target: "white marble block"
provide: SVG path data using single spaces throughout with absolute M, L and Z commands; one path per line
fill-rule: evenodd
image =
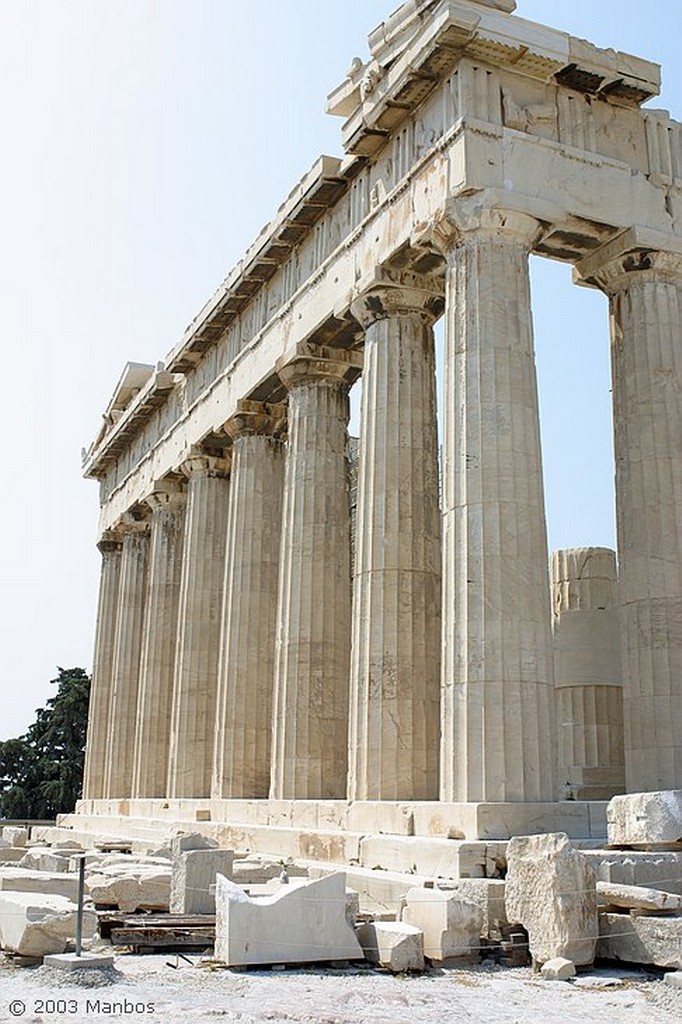
M 561 832 L 543 835 L 514 838 L 509 842 L 505 900 L 508 921 L 521 923 L 528 930 L 530 951 L 535 960 L 544 963 L 557 957 L 564 957 L 579 965 L 593 963 L 598 932 L 596 886 L 593 868 L 571 844 L 567 836 Z
M 182 853 L 174 859 L 170 898 L 170 912 L 176 914 L 215 914 L 215 895 L 213 890 L 218 873 L 230 877 L 232 873 L 234 854 L 232 850 L 211 849 L 207 850 L 192 850 Z
M 63 896 L 18 892 L 0 892 L 0 945 L 3 949 L 28 957 L 41 957 L 47 954 L 64 952 L 69 941 L 75 938 L 77 908 L 75 904 Z M 97 915 L 87 910 L 83 916 L 83 937 L 86 941 L 93 938 L 97 927 Z
M 458 893 L 433 889 L 414 888 L 405 895 L 406 905 L 402 912 L 402 921 L 421 929 L 424 934 L 424 954 L 432 960 L 442 961 L 457 957 L 477 955 L 480 947 L 480 936 L 485 915 L 481 907 L 462 899 Z
M 394 973 L 402 973 L 410 971 L 422 971 L 424 967 L 424 936 L 420 929 L 404 922 L 384 921 L 367 922 L 358 930 L 358 937 L 368 961 L 379 965 Z
M 614 797 L 609 803 L 607 810 L 608 843 L 612 846 L 642 846 L 658 844 L 682 843 L 682 789 L 656 792 L 634 793 Z
M 346 899 L 345 874 L 337 873 L 315 881 L 291 882 L 272 896 L 251 899 L 238 887 L 221 875 L 216 876 L 216 930 L 215 959 L 230 966 L 316 962 L 344 959 L 365 959 L 362 949 L 346 918 Z

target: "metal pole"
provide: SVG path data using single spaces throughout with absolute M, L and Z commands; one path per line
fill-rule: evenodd
M 76 956 L 80 958 L 82 951 L 82 933 L 83 915 L 84 893 L 85 867 L 85 855 L 79 857 L 78 898 L 78 903 L 76 925 Z

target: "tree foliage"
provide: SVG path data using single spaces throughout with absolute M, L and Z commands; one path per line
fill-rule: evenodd
M 72 811 L 81 794 L 90 682 L 90 678 L 82 668 L 58 669 L 58 677 L 50 682 L 58 687 L 57 694 L 46 702 L 46 707 L 37 710 L 36 719 L 24 736 L 0 742 L 0 817 L 51 819 L 58 814 Z

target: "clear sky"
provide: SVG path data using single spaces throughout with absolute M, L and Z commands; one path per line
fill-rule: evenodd
M 99 567 L 96 548 L 97 484 L 80 479 L 80 449 L 93 439 L 114 385 L 127 359 L 155 363 L 169 351 L 186 326 L 318 154 L 340 155 L 340 121 L 324 114 L 325 95 L 343 79 L 353 56 L 366 57 L 366 35 L 397 6 L 397 0 L 264 0 L 251 4 L 227 0 L 0 0 L 0 108 L 3 156 L 0 165 L 0 346 L 3 375 L 0 427 L 3 440 L 0 569 L 0 739 L 23 732 L 52 691 L 57 665 L 90 669 Z M 599 294 L 571 287 L 569 267 L 537 260 L 533 275 L 551 547 L 614 543 L 611 435 L 606 302 Z M 664 64 L 664 90 L 656 105 L 682 118 L 682 63 L 679 58 L 681 0 L 520 0 L 517 14 Z

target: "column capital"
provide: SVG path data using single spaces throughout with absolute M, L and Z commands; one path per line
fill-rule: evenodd
M 433 323 L 443 311 L 444 303 L 442 289 L 435 279 L 410 272 L 392 270 L 387 268 L 377 267 L 372 279 L 352 303 L 351 310 L 352 314 L 365 329 L 377 321 L 395 317 L 417 317 L 429 325 Z
M 188 480 L 199 478 L 224 478 L 230 475 L 231 459 L 229 454 L 224 453 L 221 457 L 208 454 L 197 448 L 189 450 L 179 469 Z
M 134 515 L 130 512 L 126 512 L 120 519 L 116 525 L 115 530 L 121 537 L 137 535 L 143 535 L 149 532 L 150 528 L 150 523 L 148 519 Z
M 530 252 L 535 246 L 545 230 L 542 223 L 530 214 L 518 210 L 482 204 L 476 197 L 453 200 L 429 224 L 425 225 L 415 233 L 412 243 L 435 251 L 447 259 L 455 250 L 472 241 L 496 241 L 521 245 Z
M 575 267 L 575 280 L 579 283 L 595 286 L 610 296 L 615 295 L 638 280 L 648 280 L 660 282 L 682 283 L 682 254 L 673 252 L 639 248 L 614 253 L 609 245 L 588 257 Z M 603 262 L 598 258 L 603 252 Z
M 121 552 L 123 539 L 120 532 L 113 530 L 108 530 L 103 533 L 101 538 L 97 543 L 97 547 L 102 554 Z
M 276 371 L 285 386 L 288 390 L 307 383 L 320 382 L 349 386 L 359 377 L 362 371 L 363 361 L 361 353 L 345 349 L 330 349 L 304 342 L 297 347 L 296 353 L 292 358 L 280 360 L 276 366 Z
M 152 492 L 142 500 L 153 512 L 160 509 L 171 508 L 173 507 L 180 508 L 184 506 L 186 502 L 186 494 L 182 481 L 164 480 L 156 483 Z
M 244 436 L 272 436 L 279 435 L 285 431 L 286 427 L 287 409 L 284 403 L 271 404 L 243 399 L 238 401 L 236 412 L 224 425 L 225 432 L 234 439 Z

